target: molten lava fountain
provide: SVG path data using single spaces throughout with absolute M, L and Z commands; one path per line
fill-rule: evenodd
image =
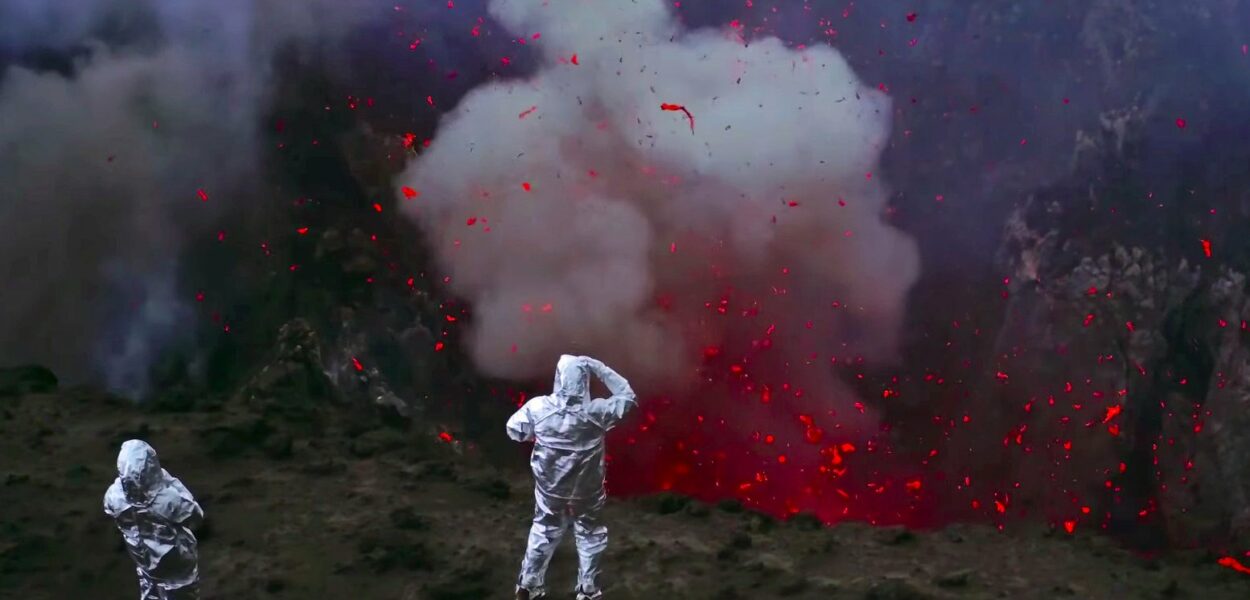
M 829 46 L 794 49 L 773 38 L 745 41 L 738 29 L 683 31 L 661 0 L 495 0 L 490 12 L 514 34 L 542 48 L 544 65 L 529 79 L 488 84 L 473 91 L 446 118 L 429 150 L 412 163 L 396 184 L 402 207 L 424 228 L 454 291 L 474 303 L 470 351 L 479 368 L 496 377 L 545 379 L 560 352 L 592 354 L 617 367 L 646 398 L 636 418 L 614 435 L 610 487 L 616 494 L 672 489 L 707 499 L 734 497 L 776 514 L 812 511 L 827 520 L 857 518 L 880 522 L 921 522 L 923 482 L 891 456 L 877 415 L 833 374 L 839 363 L 860 360 L 878 364 L 892 359 L 908 293 L 919 271 L 914 241 L 881 220 L 888 188 L 874 171 L 890 126 L 891 102 L 883 93 L 862 86 L 843 58 Z

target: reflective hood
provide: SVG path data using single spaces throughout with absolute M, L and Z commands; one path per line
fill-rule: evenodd
M 127 499 L 135 503 L 143 503 L 151 497 L 163 479 L 161 466 L 155 450 L 148 444 L 140 440 L 128 440 L 122 444 L 117 461 L 118 476 Z
M 566 402 L 572 400 L 585 403 L 589 401 L 589 386 L 590 370 L 582 358 L 570 355 L 562 355 L 559 360 L 556 369 L 552 395 Z

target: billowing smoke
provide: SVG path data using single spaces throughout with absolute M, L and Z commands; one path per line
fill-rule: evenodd
M 240 207 L 255 191 L 258 137 L 275 52 L 294 41 L 329 39 L 358 21 L 363 10 L 342 10 L 341 3 L 238 0 L 210 3 L 181 0 L 22 0 L 0 4 L 0 61 L 0 116 L 0 255 L 0 274 L 6 286 L 0 297 L 0 362 L 39 361 L 72 380 L 105 379 L 114 389 L 138 393 L 146 386 L 149 365 L 165 346 L 191 327 L 188 300 L 178 289 L 180 251 L 188 240 L 209 231 L 226 206 Z
M 888 187 L 874 171 L 890 126 L 891 99 L 861 84 L 838 52 L 825 45 L 795 50 L 772 38 L 745 42 L 736 29 L 682 31 L 661 1 L 495 0 L 490 13 L 519 37 L 540 39 L 546 64 L 530 78 L 479 86 L 445 118 L 429 151 L 413 162 L 397 183 L 402 207 L 426 230 L 453 288 L 475 306 L 470 350 L 479 367 L 498 377 L 525 378 L 546 375 L 561 352 L 591 353 L 615 365 L 650 392 L 688 392 L 701 380 L 729 381 L 754 396 L 803 397 L 802 405 L 836 412 L 839 425 L 872 426 L 850 392 L 833 378 L 833 363 L 847 358 L 891 359 L 909 289 L 918 276 L 918 252 L 912 240 L 884 222 Z

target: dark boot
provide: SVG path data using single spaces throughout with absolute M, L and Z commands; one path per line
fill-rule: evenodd
M 525 588 L 518 586 L 515 593 L 515 600 L 540 600 L 546 596 L 544 595 L 533 595 Z
M 601 600 L 603 596 L 602 590 L 597 590 L 593 592 L 586 592 L 580 586 L 577 591 L 577 600 Z

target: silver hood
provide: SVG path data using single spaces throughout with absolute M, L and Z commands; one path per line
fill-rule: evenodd
M 140 440 L 127 440 L 121 447 L 117 460 L 118 479 L 128 501 L 137 505 L 147 504 L 166 480 L 156 452 L 149 444 Z
M 590 367 L 583 358 L 566 354 L 561 356 L 557 364 L 554 379 L 552 396 L 557 399 L 563 404 L 574 402 L 588 403 L 590 399 Z

